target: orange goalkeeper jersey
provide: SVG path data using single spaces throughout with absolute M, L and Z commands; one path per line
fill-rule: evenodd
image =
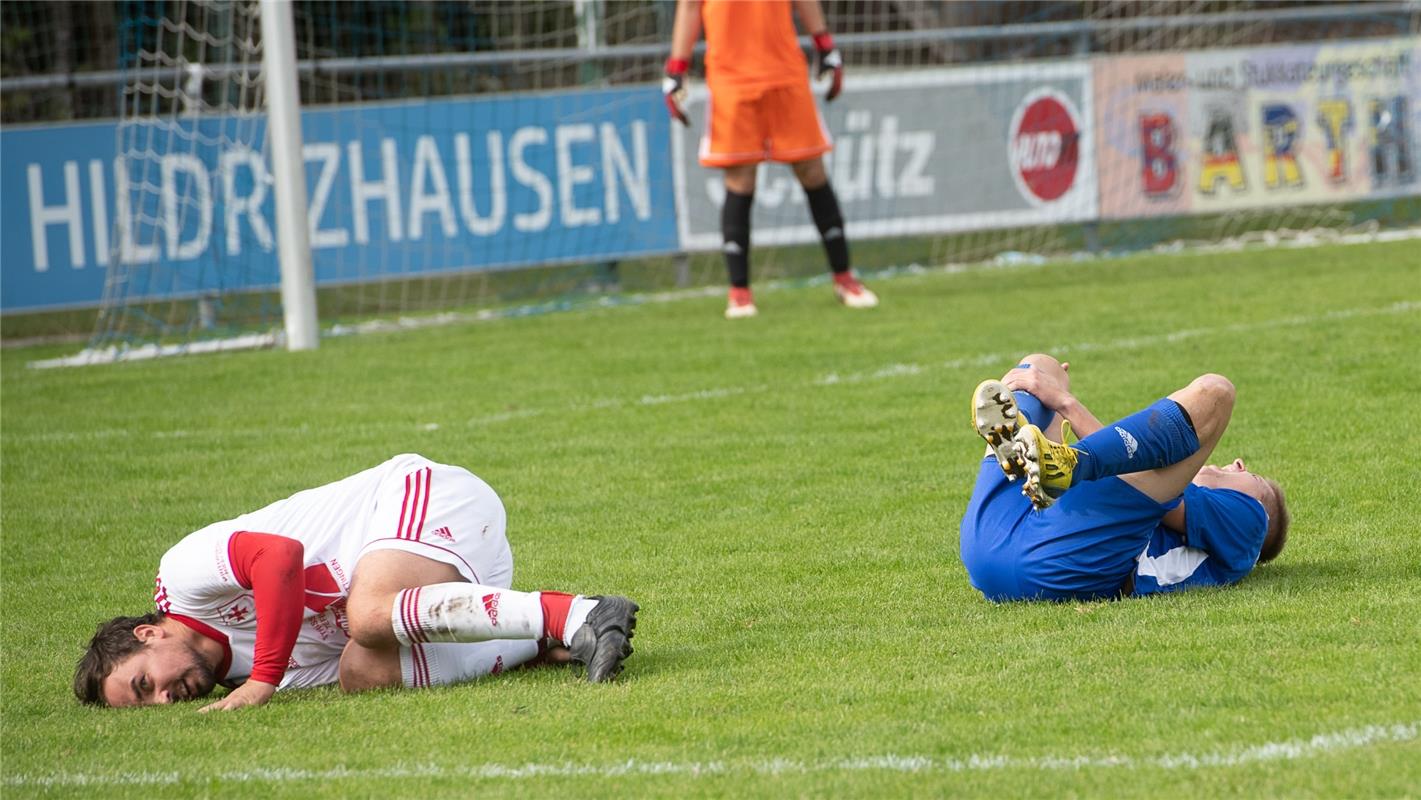
M 704 0 L 701 9 L 703 31 L 707 43 L 706 80 L 709 85 L 770 86 L 804 83 L 807 79 L 807 62 L 799 46 L 789 0 Z

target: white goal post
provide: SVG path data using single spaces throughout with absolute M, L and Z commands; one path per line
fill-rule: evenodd
M 273 172 L 281 282 L 281 296 L 287 349 L 292 350 L 316 349 L 319 340 L 313 267 L 307 223 L 307 203 L 292 6 L 285 0 L 261 0 L 260 9 L 267 107 L 268 135 Z

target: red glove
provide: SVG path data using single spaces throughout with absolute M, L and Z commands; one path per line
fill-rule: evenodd
M 666 62 L 662 88 L 669 115 L 689 127 L 690 123 L 683 106 L 687 95 L 685 84 L 685 79 L 689 66 L 689 61 L 685 59 L 669 58 Z
M 832 80 L 825 96 L 826 101 L 833 101 L 841 92 L 843 77 L 843 61 L 841 53 L 834 44 L 832 36 L 826 31 L 812 35 L 816 50 L 816 79 L 821 79 L 828 73 L 832 71 Z

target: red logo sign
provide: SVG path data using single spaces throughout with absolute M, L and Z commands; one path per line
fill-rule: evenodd
M 482 599 L 485 610 L 492 626 L 498 626 L 498 609 L 501 593 L 492 593 L 484 596 Z
M 255 620 L 255 605 L 253 596 L 249 594 L 244 594 L 220 609 L 218 613 L 224 625 L 238 627 Z
M 1074 186 L 1079 164 L 1081 127 L 1079 116 L 1069 98 L 1054 89 L 1040 89 L 1028 95 L 1014 113 L 1010 129 L 1009 154 L 1013 177 L 1025 198 L 1036 205 L 1057 201 Z

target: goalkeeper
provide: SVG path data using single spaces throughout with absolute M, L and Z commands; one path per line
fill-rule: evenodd
M 879 300 L 852 275 L 842 214 L 821 158 L 832 146 L 809 89 L 806 62 L 795 33 L 790 0 L 679 0 L 674 23 L 672 47 L 663 87 L 670 115 L 684 124 L 691 124 L 682 106 L 686 77 L 694 46 L 704 26 L 707 45 L 705 64 L 709 96 L 706 130 L 700 146 L 700 164 L 724 170 L 725 199 L 721 217 L 724 255 L 731 285 L 725 317 L 732 319 L 754 316 L 757 312 L 751 293 L 749 256 L 752 206 L 758 165 L 767 160 L 789 164 L 804 190 L 832 270 L 836 297 L 849 308 L 875 307 Z M 824 14 L 817 0 L 793 0 L 802 25 L 814 35 L 817 77 L 832 77 L 825 100 L 833 101 L 842 87 L 843 61 L 826 27 Z
M 1207 374 L 1153 404 L 1106 427 L 1069 391 L 1068 365 L 1040 353 L 1026 358 L 1000 381 L 983 381 L 972 398 L 973 424 L 989 445 L 960 528 L 960 555 L 974 586 L 990 600 L 1086 600 L 1167 592 L 1195 586 L 1222 586 L 1238 582 L 1258 563 L 1273 560 L 1285 546 L 1289 521 L 1283 490 L 1276 482 L 1247 471 L 1241 458 L 1222 468 L 1205 464 L 1229 424 L 1235 396 L 1233 385 L 1223 376 Z M 1071 446 L 1062 445 L 1071 427 L 1084 437 Z

